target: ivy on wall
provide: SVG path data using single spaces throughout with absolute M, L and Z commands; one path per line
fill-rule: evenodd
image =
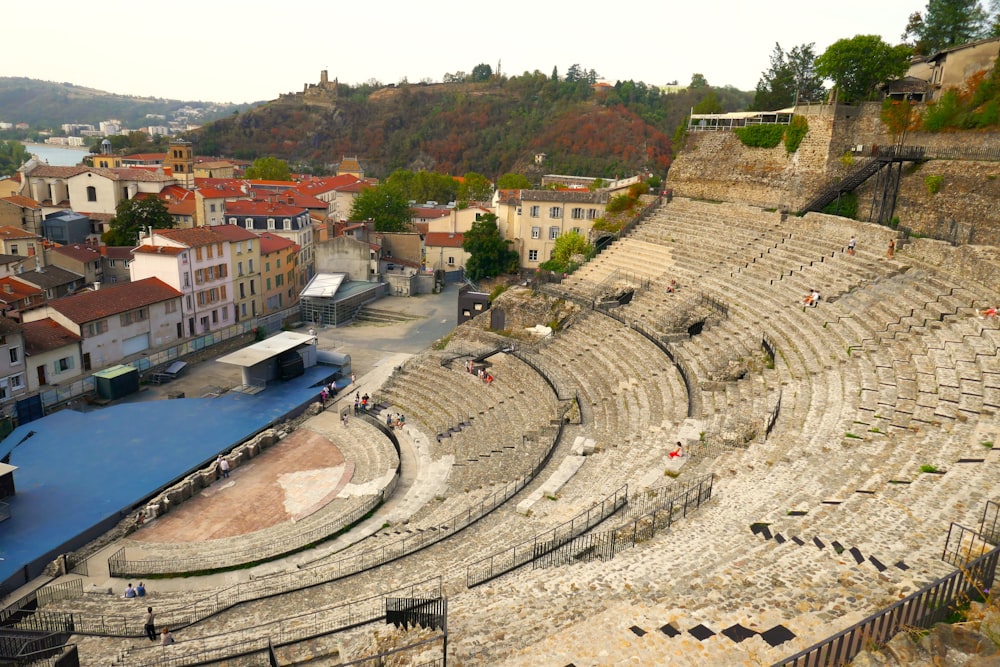
M 787 153 L 795 153 L 809 129 L 807 120 L 800 116 L 794 116 L 789 125 L 751 125 L 739 128 L 734 128 L 734 133 L 746 147 L 775 148 L 783 139 Z

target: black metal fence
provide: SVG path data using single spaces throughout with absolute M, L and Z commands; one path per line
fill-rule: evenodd
M 467 586 L 471 588 L 487 582 L 541 557 L 604 521 L 626 504 L 628 488 L 625 484 L 596 505 L 565 522 L 532 538 L 493 554 L 472 564 L 467 567 Z
M 52 602 L 60 600 L 76 598 L 83 596 L 83 579 L 79 578 L 45 586 L 37 590 L 36 597 L 39 606 L 43 606 Z
M 977 599 L 983 592 L 992 588 L 1000 555 L 1000 547 L 995 547 L 947 576 L 935 581 L 892 605 L 827 639 L 776 663 L 771 667 L 819 667 L 849 664 L 859 652 L 871 646 L 884 644 L 901 630 L 908 628 L 928 628 L 950 616 L 956 609 L 971 599 Z
M 628 524 L 608 530 L 583 534 L 542 555 L 533 562 L 535 568 L 568 564 L 593 560 L 610 560 L 618 553 L 650 539 L 658 533 L 669 529 L 675 521 L 686 517 L 711 499 L 715 475 L 711 474 L 687 485 L 679 491 L 670 487 L 643 493 L 629 499 L 629 516 L 639 516 Z
M 982 519 L 980 523 L 980 533 L 984 539 L 994 544 L 1000 543 L 1000 504 L 992 500 L 988 500 L 986 505 Z
M 983 535 L 975 530 L 967 528 L 959 524 L 952 522 L 950 525 L 944 549 L 942 555 L 942 560 L 959 568 L 965 567 L 971 562 L 987 553 L 993 546 L 985 539 Z

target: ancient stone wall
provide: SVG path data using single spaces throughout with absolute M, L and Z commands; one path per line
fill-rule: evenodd
M 809 106 L 796 109 L 809 121 L 809 131 L 796 153 L 788 155 L 782 144 L 772 149 L 746 148 L 732 132 L 695 132 L 689 136 L 685 147 L 672 166 L 667 182 L 677 195 L 711 200 L 744 202 L 766 208 L 797 210 L 822 189 L 846 175 L 856 161 L 851 153 L 860 146 L 866 153 L 874 146 L 892 146 L 897 140 L 881 121 L 881 102 L 871 102 L 856 106 Z M 1000 162 L 932 159 L 918 165 L 909 164 L 904 171 L 895 213 L 900 225 L 918 234 L 961 243 L 1000 244 Z M 930 151 L 967 151 L 982 148 L 1000 148 L 1000 132 L 908 132 L 905 142 L 909 146 L 924 146 Z M 866 217 L 872 206 L 873 180 L 855 191 L 859 198 L 859 217 Z M 926 176 L 941 176 L 941 185 L 936 195 L 927 190 Z M 917 105 L 915 112 L 921 114 L 924 105 Z
M 829 179 L 831 136 L 834 126 L 834 107 L 822 107 L 828 112 L 808 114 L 809 130 L 796 152 L 788 155 L 783 143 L 772 149 L 747 147 L 731 132 L 694 132 L 688 136 L 685 148 L 674 161 L 668 176 L 667 184 L 679 196 L 724 201 L 740 201 L 766 208 L 799 208 Z

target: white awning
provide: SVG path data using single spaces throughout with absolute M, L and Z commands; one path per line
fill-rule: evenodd
M 313 277 L 302 291 L 299 297 L 333 297 L 344 281 L 347 277 L 347 273 L 319 273 Z
M 217 361 L 246 368 L 251 367 L 277 356 L 284 352 L 294 349 L 304 344 L 312 344 L 318 338 L 314 335 L 291 332 L 281 332 L 265 340 L 219 358 Z

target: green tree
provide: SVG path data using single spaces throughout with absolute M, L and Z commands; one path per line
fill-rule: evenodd
M 246 169 L 245 174 L 246 179 L 261 180 L 286 181 L 291 180 L 291 173 L 288 165 L 286 161 L 273 157 L 263 157 L 255 160 L 251 166 Z
M 694 73 L 690 82 L 689 87 L 692 90 L 698 90 L 708 88 L 708 83 L 706 79 L 703 74 L 698 73 Z
M 751 110 L 775 110 L 789 107 L 800 101 L 821 101 L 825 94 L 822 78 L 816 75 L 814 45 L 813 43 L 796 46 L 787 54 L 777 42 L 771 56 L 770 68 L 763 73 L 757 87 Z
M 474 222 L 470 230 L 464 234 L 463 249 L 470 254 L 465 269 L 467 276 L 474 281 L 516 270 L 518 266 L 518 253 L 510 248 L 510 242 L 502 238 L 497 223 L 497 217 L 493 214 L 486 214 Z
M 471 80 L 474 82 L 484 82 L 489 80 L 493 74 L 491 66 L 485 63 L 480 63 L 473 68 L 471 75 Z
M 29 159 L 30 155 L 24 145 L 17 141 L 13 140 L 7 141 L 0 141 L 0 176 L 7 176 L 11 175 Z
M 357 221 L 362 220 L 374 220 L 375 231 L 388 232 L 408 231 L 410 227 L 411 213 L 408 201 L 398 189 L 387 184 L 381 184 L 364 190 L 355 198 L 350 213 L 350 218 Z
M 592 255 L 594 248 L 580 232 L 570 231 L 559 236 L 554 242 L 552 260 L 562 266 L 563 272 L 573 269 Z
M 527 177 L 521 174 L 510 173 L 506 173 L 497 180 L 497 189 L 529 189 L 533 187 Z
M 929 55 L 941 50 L 986 36 L 989 30 L 986 12 L 981 5 L 979 0 L 929 0 L 923 14 L 917 12 L 910 15 L 908 23 L 902 36 L 904 40 L 913 39 L 913 47 L 916 54 Z
M 109 222 L 109 230 L 103 235 L 102 239 L 108 246 L 133 246 L 138 244 L 140 232 L 144 231 L 151 227 L 155 229 L 166 229 L 173 228 L 176 223 L 173 217 L 169 214 L 166 204 L 154 196 L 141 199 L 130 199 L 121 201 L 116 208 L 116 214 Z
M 485 176 L 475 172 L 467 172 L 463 178 L 463 182 L 459 185 L 458 192 L 458 198 L 463 200 L 482 201 L 487 201 L 492 197 L 493 189 L 491 184 Z
M 693 113 L 698 114 L 713 114 L 722 113 L 723 109 L 718 96 L 714 90 L 709 90 L 705 95 L 693 108 Z
M 831 45 L 816 61 L 817 74 L 834 82 L 841 101 L 847 103 L 863 101 L 874 96 L 879 85 L 889 80 L 903 76 L 907 70 L 912 49 L 905 45 L 890 46 L 877 35 L 859 35 L 852 38 L 839 40 Z

